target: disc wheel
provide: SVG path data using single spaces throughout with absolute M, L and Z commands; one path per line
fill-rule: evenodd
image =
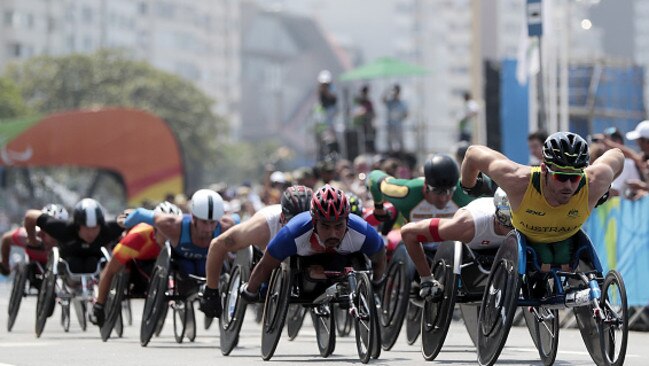
M 443 298 L 438 301 L 425 300 L 422 312 L 421 328 L 422 340 L 422 353 L 425 359 L 429 361 L 435 359 L 443 346 L 452 318 L 455 303 L 457 287 L 457 277 L 453 270 L 453 250 L 446 252 L 440 248 L 436 254 L 432 268 L 433 277 L 444 287 Z M 451 254 L 445 256 L 444 253 Z
M 408 277 L 404 262 L 392 260 L 387 271 L 386 281 L 382 291 L 381 308 L 379 316 L 382 336 L 382 348 L 385 350 L 390 350 L 396 342 L 405 318 L 408 307 L 411 281 Z
M 263 307 L 262 326 L 262 345 L 261 350 L 263 359 L 268 360 L 272 357 L 279 341 L 286 317 L 288 309 L 289 297 L 289 291 L 291 283 L 289 270 L 282 267 L 274 270 L 271 277 L 265 302 Z
M 510 234 L 498 251 L 490 273 L 480 307 L 478 319 L 478 361 L 480 365 L 492 365 L 496 362 L 505 343 L 515 314 L 520 286 L 520 279 L 518 271 L 518 242 L 515 234 Z
M 239 289 L 241 285 L 249 276 L 249 270 L 239 265 L 235 265 L 232 270 L 223 298 L 223 311 L 219 319 L 220 341 L 220 348 L 223 355 L 229 355 L 238 342 L 238 338 L 243 322 L 247 305 L 246 302 L 241 300 L 239 294 Z
M 602 295 L 600 301 L 600 307 L 603 314 L 603 320 L 598 320 L 598 327 L 601 350 L 603 358 L 607 365 L 614 366 L 620 366 L 624 364 L 628 338 L 628 314 L 626 290 L 622 277 L 619 272 L 611 269 L 606 276 L 602 288 Z
M 290 304 L 288 310 L 286 323 L 287 327 L 287 333 L 290 341 L 294 340 L 297 336 L 302 326 L 307 310 L 305 307 L 299 304 Z
M 168 305 L 166 300 L 167 280 L 168 273 L 166 269 L 160 266 L 156 266 L 152 274 L 147 296 L 144 303 L 141 327 L 140 328 L 140 342 L 144 348 L 149 342 L 154 332 L 162 328 Z
M 19 263 L 15 268 L 12 288 L 8 308 L 8 316 L 7 329 L 9 333 L 12 329 L 14 324 L 19 310 L 22 299 L 25 295 L 25 290 L 28 274 L 28 266 L 24 263 Z
M 419 336 L 421 329 L 421 320 L 422 308 L 413 302 L 411 300 L 408 304 L 406 315 L 406 340 L 408 345 L 413 345 L 416 341 Z
M 41 335 L 48 317 L 53 313 L 55 304 L 56 275 L 49 269 L 44 275 L 38 297 L 36 309 L 36 321 L 35 330 L 37 338 Z
M 353 306 L 355 310 L 354 319 L 355 336 L 357 349 L 359 357 L 362 363 L 368 363 L 371 357 L 376 351 L 374 347 L 377 340 L 377 318 L 376 306 L 374 299 L 371 283 L 366 273 L 357 273 L 357 286 L 354 291 Z
M 126 288 L 129 280 L 129 276 L 127 271 L 122 270 L 113 277 L 104 308 L 105 316 L 104 324 L 100 328 L 100 334 L 103 342 L 107 341 L 110 337 L 111 333 L 117 322 L 122 315 L 124 309 L 123 304 L 124 299 L 126 296 Z

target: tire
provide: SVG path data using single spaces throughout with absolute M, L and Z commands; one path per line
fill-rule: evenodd
M 78 300 L 77 298 L 73 298 L 69 301 L 74 305 L 75 312 L 79 323 L 81 328 L 84 333 L 87 329 L 87 307 L 85 301 L 81 300 Z
M 269 360 L 273 355 L 279 341 L 286 317 L 288 309 L 289 299 L 289 292 L 291 284 L 290 271 L 283 264 L 282 267 L 275 269 L 272 273 L 265 302 L 263 307 L 262 326 L 262 343 L 261 352 L 263 360 Z
M 188 314 L 187 307 L 188 305 L 186 301 L 180 300 L 175 300 L 171 305 L 173 313 L 173 322 L 174 338 L 177 343 L 182 343 L 185 334 Z
M 191 342 L 194 342 L 196 337 L 196 318 L 194 308 L 193 301 L 186 302 L 186 310 L 187 314 L 186 318 L 185 333 L 186 338 Z
M 334 304 L 334 309 L 335 317 L 334 315 L 336 326 L 337 332 L 337 336 L 342 337 L 346 337 L 351 333 L 352 325 L 352 318 L 349 313 L 347 309 L 341 308 L 339 304 Z
M 411 300 L 408 304 L 406 315 L 406 340 L 408 345 L 413 345 L 416 341 L 419 336 L 421 329 L 421 322 L 422 308 L 414 303 Z
M 535 312 L 532 312 L 527 309 L 523 309 L 523 315 L 527 326 L 533 341 L 539 353 L 539 356 L 545 366 L 549 366 L 555 363 L 558 346 L 560 324 L 559 313 L 557 309 L 550 309 L 538 306 L 530 308 Z M 547 287 L 546 296 L 553 295 L 554 290 Z
M 7 331 L 11 332 L 19 310 L 22 299 L 25 295 L 25 288 L 28 276 L 28 266 L 24 263 L 19 263 L 14 270 L 14 279 L 8 306 L 8 314 Z
M 518 296 L 520 291 L 520 276 L 518 272 L 518 241 L 515 233 L 508 236 L 496 255 L 487 283 L 480 307 L 478 319 L 478 361 L 480 365 L 493 365 L 497 360 L 507 339 L 512 323 L 517 305 Z
M 286 323 L 287 327 L 288 340 L 290 341 L 294 340 L 297 336 L 303 324 L 304 319 L 306 315 L 307 309 L 300 304 L 290 304 L 288 310 Z
M 156 266 L 152 274 L 147 296 L 145 300 L 140 331 L 140 340 L 141 346 L 146 347 L 155 331 L 162 328 L 162 324 L 166 315 L 167 306 L 166 295 L 168 275 L 167 269 L 159 266 Z
M 154 336 L 159 337 L 164 327 L 165 322 L 167 317 L 168 309 L 169 311 L 169 306 L 165 306 L 161 309 L 161 313 L 160 315 L 157 323 L 155 329 Z
M 37 338 L 41 335 L 48 317 L 53 313 L 55 302 L 56 275 L 51 270 L 47 270 L 42 281 L 38 297 L 36 309 L 36 322 L 35 329 Z
M 444 343 L 452 319 L 455 303 L 458 280 L 454 270 L 453 245 L 445 245 L 437 250 L 434 260 L 433 259 L 432 273 L 434 277 L 444 288 L 443 298 L 438 302 L 426 300 L 422 311 L 421 324 L 422 346 L 422 355 L 427 361 L 434 360 L 440 351 Z
M 70 304 L 69 300 L 64 303 L 61 304 L 61 324 L 65 333 L 69 332 L 70 325 L 71 319 L 70 308 Z
M 241 299 L 239 295 L 239 289 L 242 283 L 246 281 L 249 277 L 249 270 L 242 266 L 237 265 L 233 268 L 226 287 L 226 292 L 223 296 L 223 311 L 219 319 L 220 345 L 221 353 L 225 356 L 229 355 L 236 346 L 238 342 L 238 338 L 244 319 L 247 306 L 246 302 Z
M 383 350 L 390 350 L 396 342 L 408 310 L 410 288 L 412 279 L 408 277 L 405 263 L 398 261 L 392 261 L 389 266 L 387 271 L 386 282 L 382 289 L 381 310 L 379 317 L 381 326 L 382 340 L 382 346 Z
M 336 334 L 335 325 L 335 316 L 332 308 L 332 304 L 322 304 L 316 307 L 315 307 L 310 310 L 312 320 L 316 335 L 317 345 L 321 356 L 325 358 L 332 354 L 335 348 L 335 332 Z
M 126 318 L 126 322 L 128 326 L 132 326 L 133 322 L 132 311 L 131 301 L 130 298 L 127 298 L 122 301 L 122 315 L 123 319 Z M 126 282 L 127 287 L 129 282 Z M 124 293 L 127 294 L 128 290 Z
M 354 290 L 353 306 L 355 309 L 354 320 L 355 336 L 357 349 L 359 357 L 362 363 L 368 363 L 371 357 L 376 351 L 374 342 L 377 340 L 377 318 L 376 305 L 374 301 L 374 295 L 369 277 L 364 273 L 356 273 L 357 286 Z
M 603 359 L 607 365 L 614 366 L 620 366 L 624 364 L 628 338 L 628 312 L 626 291 L 623 279 L 619 272 L 612 270 L 607 273 L 602 286 L 602 293 L 599 304 L 605 320 L 598 320 L 598 327 L 601 351 Z
M 105 315 L 104 323 L 100 328 L 100 333 L 102 341 L 106 342 L 110 337 L 111 333 L 117 322 L 122 315 L 124 309 L 123 302 L 126 296 L 128 282 L 129 280 L 129 272 L 122 270 L 112 279 L 110 288 L 106 300 L 104 309 Z
M 117 322 L 116 322 L 114 327 L 114 331 L 118 338 L 122 338 L 123 337 L 124 323 L 123 317 L 121 311 L 118 316 Z
M 211 327 L 212 321 L 213 323 L 214 318 L 206 316 L 204 316 L 204 320 L 203 325 L 204 325 L 204 329 L 207 330 Z

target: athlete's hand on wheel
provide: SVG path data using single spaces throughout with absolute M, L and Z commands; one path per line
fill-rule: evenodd
M 215 318 L 219 318 L 222 312 L 222 308 L 220 294 L 218 289 L 212 289 L 206 286 L 202 296 L 200 299 L 200 303 L 199 308 L 208 317 Z
M 242 283 L 240 290 L 240 295 L 245 301 L 250 302 L 258 302 L 261 300 L 261 296 L 259 292 L 260 291 L 254 292 L 252 292 L 248 291 L 248 284 L 247 282 L 243 284 Z
M 420 297 L 428 301 L 432 301 L 440 299 L 443 293 L 443 289 L 442 285 L 431 276 L 429 276 L 421 279 L 419 294 Z

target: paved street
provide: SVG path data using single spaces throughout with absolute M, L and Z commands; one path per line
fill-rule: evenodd
M 69 333 L 65 333 L 60 324 L 60 308 L 50 318 L 40 339 L 35 338 L 34 331 L 35 297 L 25 298 L 12 333 L 6 332 L 7 310 L 10 282 L 0 282 L 0 366 L 9 365 L 121 365 L 213 365 L 227 362 L 229 366 L 246 365 L 260 362 L 260 328 L 253 320 L 253 313 L 249 312 L 240 337 L 240 347 L 234 350 L 229 357 L 222 356 L 218 348 L 218 331 L 215 323 L 208 331 L 202 328 L 203 314 L 198 315 L 199 329 L 195 343 L 176 344 L 173 337 L 172 318 L 168 317 L 166 325 L 159 338 L 153 338 L 148 347 L 142 348 L 139 344 L 139 325 L 143 301 L 134 301 L 134 325 L 125 328 L 124 337 L 103 343 L 99 336 L 98 328 L 90 325 L 87 332 L 82 332 L 73 313 L 73 317 Z M 354 337 L 339 338 L 333 355 L 326 359 L 320 358 L 315 341 L 315 333 L 308 318 L 299 336 L 291 343 L 284 337 L 280 342 L 271 363 L 293 365 L 306 362 L 310 365 L 336 365 L 358 363 Z M 445 346 L 436 361 L 443 364 L 464 365 L 477 365 L 475 351 L 461 322 L 453 322 Z M 506 347 L 501 355 L 499 364 L 518 365 L 539 365 L 538 357 L 526 328 L 516 326 L 511 332 Z M 593 365 L 576 329 L 562 329 L 556 365 Z M 391 352 L 383 352 L 381 358 L 370 362 L 375 365 L 431 365 L 421 357 L 419 346 L 407 346 L 403 333 Z M 631 332 L 625 365 L 646 365 L 649 358 L 649 333 Z

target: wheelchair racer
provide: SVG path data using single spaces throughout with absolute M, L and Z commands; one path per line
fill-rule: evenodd
M 201 299 L 201 310 L 209 317 L 220 317 L 222 309 L 218 286 L 223 262 L 228 252 L 232 253 L 249 246 L 253 245 L 263 252 L 269 242 L 286 223 L 299 213 L 309 210 L 313 193 L 311 188 L 299 185 L 289 187 L 282 193 L 281 204 L 270 205 L 257 212 L 248 220 L 213 239 L 210 245 L 206 266 L 207 278 L 206 286 Z
M 99 328 L 103 325 L 105 317 L 104 307 L 110 288 L 113 277 L 131 260 L 139 260 L 143 261 L 156 259 L 166 239 L 163 234 L 150 225 L 143 223 L 134 226 L 118 243 L 113 249 L 112 256 L 105 268 L 101 272 L 97 295 L 93 308 L 93 316 L 91 319 Z M 165 201 L 156 206 L 153 213 L 169 214 L 177 216 L 182 216 L 182 211 L 175 205 Z
M 462 165 L 462 176 L 461 181 L 463 189 L 470 194 L 482 191 L 484 173 L 493 179 L 507 194 L 511 207 L 512 225 L 528 239 L 528 244 L 537 251 L 540 258 L 542 271 L 547 272 L 554 265 L 561 266 L 563 270 L 568 270 L 570 261 L 570 243 L 573 237 L 581 228 L 593 209 L 607 193 L 612 182 L 622 171 L 624 164 L 624 155 L 618 148 L 609 149 L 589 166 L 589 149 L 585 140 L 578 135 L 570 132 L 558 132 L 551 135 L 545 140 L 543 148 L 543 160 L 540 166 L 534 167 L 517 164 L 498 152 L 484 146 L 476 145 L 469 147 Z
M 268 245 L 262 258 L 253 271 L 249 281 L 241 286 L 241 296 L 248 301 L 257 301 L 260 297 L 259 291 L 261 284 L 269 279 L 272 271 L 280 265 L 283 260 L 293 255 L 306 256 L 311 256 L 328 253 L 346 256 L 356 253 L 362 253 L 368 256 L 372 263 L 374 285 L 378 285 L 383 278 L 386 266 L 385 247 L 381 238 L 377 231 L 357 215 L 350 215 L 350 205 L 344 192 L 329 185 L 325 185 L 316 191 L 313 195 L 310 212 L 304 212 L 296 216 L 281 229 Z M 327 268 L 331 263 L 321 263 L 322 267 Z
M 442 292 L 433 292 L 432 288 L 434 279 L 421 244 L 430 242 L 457 241 L 464 243 L 472 249 L 498 248 L 512 228 L 509 203 L 505 192 L 499 187 L 492 198 L 488 197 L 478 198 L 456 212 L 452 218 L 437 218 L 422 220 L 415 223 L 409 223 L 401 228 L 401 237 L 422 281 L 419 293 L 423 299 L 433 299 Z
M 30 261 L 34 261 L 40 263 L 44 268 L 47 263 L 49 253 L 52 248 L 57 245 L 57 241 L 45 232 L 40 230 L 36 233 L 38 245 L 29 245 L 27 232 L 24 227 L 18 227 L 3 234 L 1 241 L 0 251 L 2 255 L 2 260 L 0 263 L 0 274 L 9 275 L 10 269 L 9 257 L 11 251 L 11 247 L 16 246 L 24 249 Z M 69 218 L 69 213 L 63 206 L 55 204 L 48 204 L 41 209 L 41 213 L 49 215 L 57 219 L 67 221 Z M 30 278 L 30 284 L 38 289 L 40 287 L 33 283 L 34 278 Z

